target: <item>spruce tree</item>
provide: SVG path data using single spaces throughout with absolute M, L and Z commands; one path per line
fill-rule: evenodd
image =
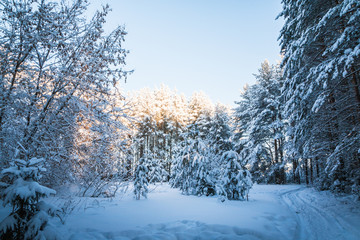
M 228 151 L 223 154 L 222 158 L 223 168 L 222 177 L 217 186 L 217 191 L 220 196 L 224 196 L 230 200 L 247 200 L 249 191 L 253 184 L 251 179 L 251 175 L 249 171 L 242 168 L 239 162 L 239 158 L 238 154 L 234 151 Z
M 41 174 L 46 170 L 43 166 L 44 162 L 44 158 L 32 158 L 28 160 L 17 159 L 13 161 L 11 166 L 3 170 L 2 170 L 0 179 L 8 179 L 8 182 L 1 182 L 1 188 L 0 196 L 3 201 L 3 206 L 10 205 L 12 209 L 11 213 L 0 224 L 0 239 L 47 239 L 47 237 L 53 235 L 53 232 L 48 224 L 49 216 L 59 215 L 59 210 L 41 200 L 42 198 L 47 197 L 56 193 L 55 191 L 38 183 L 42 175 Z
M 149 184 L 154 183 L 160 182 L 164 181 L 167 175 L 167 173 L 163 166 L 161 164 L 160 160 L 155 157 L 155 154 L 149 151 L 145 151 L 147 152 L 143 155 L 142 159 L 144 159 L 144 162 L 148 169 L 147 175 L 147 179 Z
M 173 160 L 171 174 L 170 183 L 172 187 L 176 188 L 180 188 L 183 194 L 191 194 L 192 184 L 193 186 L 191 159 L 191 154 L 192 150 L 191 148 L 193 139 L 187 137 L 187 133 L 183 134 L 184 139 L 178 145 L 175 156 Z
M 182 136 L 184 140 L 181 143 L 173 165 L 172 186 L 180 188 L 184 194 L 199 195 L 215 195 L 215 190 L 216 177 L 215 172 L 216 168 L 211 149 L 210 142 L 205 138 L 206 134 L 203 133 L 206 129 L 203 124 L 206 117 L 200 116 L 194 123 L 188 126 L 188 131 L 183 134 Z
M 292 158 L 303 175 L 302 182 L 311 183 L 316 177 L 319 181 L 315 184 L 322 189 L 331 189 L 336 191 L 360 193 L 360 167 L 359 163 L 360 127 L 360 70 L 359 66 L 360 58 L 359 44 L 360 32 L 360 2 L 356 0 L 333 1 L 325 0 L 314 1 L 304 0 L 299 1 L 283 0 L 283 12 L 279 15 L 284 17 L 285 21 L 280 37 L 282 50 L 284 54 L 283 64 L 285 81 L 282 94 L 286 101 L 283 113 L 289 123 L 288 136 Z
M 140 158 L 137 166 L 135 171 L 134 190 L 135 199 L 138 200 L 140 200 L 141 195 L 142 196 L 145 198 L 147 198 L 148 188 L 148 179 L 147 181 L 148 167 L 146 166 L 146 162 L 144 158 Z
M 285 163 L 284 149 L 285 143 L 285 122 L 283 118 L 283 106 L 284 102 L 280 91 L 282 87 L 281 69 L 277 66 L 270 65 L 266 60 L 261 66 L 257 75 L 255 76 L 257 80 L 256 84 L 245 88 L 241 96 L 241 100 L 237 103 L 238 107 L 235 109 L 234 120 L 235 129 L 236 133 L 235 138 L 235 150 L 239 153 L 245 164 L 249 164 L 252 166 L 251 171 L 256 181 L 270 183 L 285 183 L 285 171 L 284 167 Z

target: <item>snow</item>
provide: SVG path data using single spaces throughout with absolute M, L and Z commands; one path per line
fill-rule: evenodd
M 296 239 L 360 239 L 360 212 L 359 203 L 353 204 L 346 199 L 336 201 L 330 193 L 326 192 L 317 192 L 313 189 L 302 189 L 284 193 L 281 194 L 282 200 L 289 205 L 290 210 L 295 210 L 298 226 L 295 233 Z
M 19 178 L 14 181 L 13 185 L 4 190 L 5 195 L 6 194 L 5 198 L 5 202 L 10 202 L 14 201 L 18 198 L 20 198 L 26 200 L 35 198 L 40 194 L 46 196 L 48 196 L 52 194 L 56 194 L 56 191 L 41 185 L 38 183 L 34 181 L 26 181 L 21 178 Z
M 170 188 L 168 184 L 149 185 L 148 199 L 134 200 L 131 188 L 124 194 L 118 194 L 114 199 L 96 198 L 71 199 L 79 204 L 74 204 L 74 211 L 66 217 L 66 224 L 62 225 L 54 219 L 50 222 L 57 226 L 57 230 L 64 239 L 221 239 L 360 239 L 360 203 L 354 201 L 348 197 L 334 197 L 330 192 L 318 192 L 311 188 L 299 185 L 259 185 L 255 184 L 249 195 L 249 201 L 219 201 L 217 197 L 202 197 L 182 195 L 179 190 Z M 50 198 L 52 204 L 61 202 L 59 198 Z M 0 222 L 5 215 L 4 210 L 0 210 Z

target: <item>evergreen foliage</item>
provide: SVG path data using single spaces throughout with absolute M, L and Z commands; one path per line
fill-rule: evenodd
M 134 93 L 126 103 L 118 88 L 120 79 L 126 78 L 129 72 L 123 69 L 127 52 L 122 46 L 126 33 L 124 27 L 118 27 L 108 35 L 104 35 L 105 18 L 111 9 L 106 5 L 88 21 L 83 18 L 88 5 L 87 0 L 66 1 L 36 0 L 3 0 L 0 5 L 0 138 L 1 199 L 5 205 L 13 206 L 12 213 L 0 223 L 0 234 L 3 239 L 44 239 L 50 234 L 49 217 L 56 215 L 59 211 L 40 200 L 56 192 L 40 184 L 45 182 L 55 188 L 71 182 L 79 185 L 82 196 L 105 196 L 106 190 L 112 183 L 134 179 L 134 198 L 147 197 L 148 184 L 167 181 L 187 195 L 208 196 L 218 194 L 230 200 L 246 200 L 252 185 L 252 177 L 255 182 L 282 184 L 290 182 L 312 184 L 319 188 L 360 195 L 360 0 L 282 0 L 283 9 L 279 16 L 285 20 L 280 36 L 283 57 L 281 65 L 272 65 L 265 60 L 255 77 L 256 83 L 244 88 L 233 112 L 221 104 L 214 105 L 203 92 L 196 92 L 189 99 L 164 85 L 154 90 L 144 89 Z
M 208 97 L 203 92 L 195 93 L 190 99 L 186 99 L 183 94 L 178 94 L 175 90 L 171 90 L 163 84 L 159 89 L 152 90 L 148 89 L 143 89 L 133 94 L 130 99 L 131 105 L 133 106 L 132 111 L 128 113 L 135 119 L 135 124 L 130 128 L 134 128 L 131 141 L 134 149 L 133 156 L 134 165 L 148 151 L 152 152 L 152 157 L 157 160 L 162 173 L 162 179 L 168 181 L 171 174 L 172 164 L 176 150 L 181 141 L 182 132 L 187 131 L 187 126 L 195 122 L 202 114 L 210 114 L 213 108 L 212 104 Z
M 134 188 L 134 192 L 135 198 L 136 200 L 140 200 L 141 195 L 142 196 L 145 198 L 147 198 L 148 188 L 148 178 L 147 180 L 148 174 L 148 168 L 146 164 L 146 160 L 143 158 L 142 157 L 139 161 L 135 171 Z
M 252 173 L 255 181 L 269 183 L 285 183 L 286 181 L 284 165 L 286 160 L 284 155 L 285 139 L 285 129 L 286 123 L 283 119 L 283 106 L 284 102 L 280 92 L 283 82 L 279 66 L 274 66 L 265 61 L 261 66 L 257 75 L 255 75 L 257 83 L 251 86 L 245 88 L 240 101 L 236 102 L 238 106 L 235 110 L 234 117 L 234 125 L 236 133 L 234 137 L 235 149 L 240 155 L 243 160 L 243 164 L 250 164 Z
M 223 157 L 225 153 L 232 153 L 236 154 L 236 162 L 238 160 L 236 152 L 230 151 L 233 147 L 231 140 L 232 133 L 229 124 L 229 118 L 225 108 L 218 105 L 212 115 L 204 114 L 200 115 L 194 123 L 188 126 L 187 131 L 182 135 L 183 139 L 177 152 L 173 166 L 171 183 L 173 187 L 179 187 L 184 194 L 201 195 L 214 195 L 218 192 L 231 200 L 244 200 L 248 191 L 252 186 L 250 173 L 240 168 L 231 169 L 228 175 L 235 174 L 230 180 L 231 184 L 226 181 L 224 176 L 227 174 L 226 170 L 228 165 L 224 161 Z M 235 194 L 229 194 L 232 190 Z
M 242 168 L 239 161 L 239 155 L 234 151 L 226 151 L 222 156 L 221 160 L 223 164 L 224 168 L 217 188 L 218 195 L 222 196 L 226 196 L 227 199 L 232 200 L 248 200 L 248 194 L 253 184 L 251 179 L 251 175 L 249 171 Z
M 302 176 L 302 181 L 315 184 L 322 189 L 331 189 L 337 191 L 359 193 L 360 180 L 359 176 L 360 164 L 359 146 L 360 142 L 359 132 L 360 122 L 360 72 L 359 68 L 360 56 L 359 27 L 360 29 L 360 4 L 359 0 L 329 1 L 325 0 L 315 1 L 301 1 L 283 0 L 283 12 L 279 15 L 284 17 L 285 23 L 280 36 L 282 49 L 284 53 L 283 65 L 285 78 L 282 95 L 285 97 L 284 114 L 289 123 L 288 136 L 289 142 L 288 152 Z
M 4 206 L 9 205 L 12 207 L 12 211 L 0 224 L 0 239 L 47 239 L 51 236 L 54 236 L 54 232 L 48 224 L 49 217 L 59 214 L 59 210 L 41 200 L 42 198 L 47 197 L 56 193 L 55 191 L 39 184 L 38 182 L 42 176 L 41 174 L 45 171 L 43 158 L 32 158 L 29 160 L 25 160 L 17 159 L 13 161 L 11 166 L 1 171 L 1 178 L 8 179 L 7 183 L 1 182 L 1 188 L 0 196 L 3 201 Z
M 201 138 L 199 134 L 199 125 L 196 123 L 189 125 L 189 130 L 183 134 L 184 140 L 180 143 L 180 147 L 179 151 L 176 156 L 173 166 L 173 178 L 172 185 L 175 187 L 179 187 L 181 191 L 185 194 L 200 195 L 206 194 L 207 195 L 212 194 L 214 187 L 212 182 L 209 176 L 211 168 L 210 167 L 210 162 L 208 148 L 208 143 Z

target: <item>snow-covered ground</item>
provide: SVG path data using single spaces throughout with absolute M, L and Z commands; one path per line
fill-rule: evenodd
M 249 202 L 233 201 L 220 202 L 216 197 L 201 197 L 181 195 L 178 189 L 171 189 L 166 183 L 152 188 L 147 199 L 135 201 L 130 190 L 125 194 L 119 194 L 115 199 L 94 199 L 88 198 L 78 199 L 74 198 L 71 206 L 75 206 L 74 210 L 66 218 L 66 224 L 62 225 L 54 219 L 54 223 L 64 239 L 186 239 L 327 239 L 360 239 L 360 203 L 352 201 L 349 197 L 335 197 L 327 192 L 318 192 L 311 188 L 295 185 L 255 185 L 250 192 L 250 198 Z

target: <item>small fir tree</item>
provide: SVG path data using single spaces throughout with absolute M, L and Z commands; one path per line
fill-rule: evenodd
M 190 195 L 214 195 L 216 191 L 215 190 L 215 171 L 217 167 L 214 160 L 212 162 L 213 156 L 211 149 L 210 143 L 205 137 L 206 126 L 203 124 L 205 118 L 199 117 L 198 121 L 188 126 L 188 131 L 183 134 L 182 136 L 184 140 L 181 143 L 174 160 L 173 166 L 171 183 L 173 187 L 179 187 L 183 194 Z
M 215 179 L 216 173 L 215 175 L 216 168 L 215 161 L 212 161 L 213 157 L 210 150 L 210 147 L 207 141 L 197 138 L 195 141 L 194 149 L 197 151 L 193 155 L 193 159 L 192 166 L 194 174 L 193 173 L 194 184 L 193 189 L 194 187 L 194 194 L 199 196 L 204 195 L 208 196 L 211 195 L 215 195 L 215 187 L 216 177 Z
M 230 200 L 243 200 L 248 199 L 248 195 L 249 191 L 253 184 L 251 180 L 251 175 L 249 171 L 243 169 L 239 163 L 239 158 L 238 154 L 234 151 L 228 151 L 223 154 L 221 161 L 224 165 L 224 169 L 222 177 L 218 186 L 218 194 L 224 196 Z
M 176 188 L 180 188 L 183 194 L 187 195 L 192 194 L 193 179 L 192 178 L 192 167 L 191 162 L 192 144 L 193 140 L 186 137 L 186 134 L 184 134 L 185 138 L 179 145 L 180 145 L 172 165 L 172 175 L 170 181 L 171 186 Z
M 51 234 L 54 238 L 54 233 L 48 225 L 49 217 L 50 216 L 58 215 L 59 211 L 58 209 L 40 200 L 41 198 L 49 196 L 56 193 L 55 190 L 43 186 L 38 183 L 41 177 L 41 173 L 47 170 L 43 167 L 44 159 L 33 158 L 26 161 L 25 160 L 17 159 L 12 162 L 12 166 L 5 169 L 1 172 L 1 179 L 8 179 L 7 183 L 3 182 L 0 182 L 2 190 L 0 194 L 4 206 L 9 205 L 12 207 L 12 211 L 0 224 L 0 239 L 48 239 Z
M 141 195 L 142 196 L 145 198 L 147 198 L 148 188 L 148 179 L 147 181 L 148 168 L 146 165 L 145 159 L 140 157 L 138 165 L 136 168 L 135 172 L 134 191 L 135 198 L 136 200 L 140 200 Z
M 148 180 L 149 183 L 154 183 L 161 182 L 163 181 L 162 174 L 162 169 L 159 163 L 159 160 L 154 158 L 150 158 L 146 159 L 148 160 Z
M 161 182 L 164 180 L 163 176 L 163 172 L 165 171 L 161 164 L 160 159 L 157 159 L 154 154 L 149 151 L 146 151 L 146 152 L 142 158 L 144 159 L 144 162 L 146 166 L 148 169 L 147 175 L 147 179 L 149 184 L 154 183 Z

